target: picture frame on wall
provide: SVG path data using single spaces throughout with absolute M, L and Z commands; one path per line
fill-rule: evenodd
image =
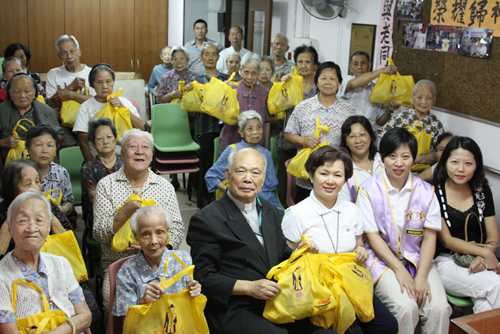
M 355 52 L 362 51 L 366 52 L 369 56 L 372 63 L 374 63 L 373 58 L 375 45 L 376 25 L 358 24 L 353 23 L 351 27 L 351 36 L 349 52 L 349 60 L 351 55 Z M 353 75 L 349 68 L 349 75 Z

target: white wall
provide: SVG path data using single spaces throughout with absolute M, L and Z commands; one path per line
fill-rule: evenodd
M 184 29 L 183 31 L 184 23 L 184 0 L 176 0 L 174 1 L 169 1 L 168 4 L 168 41 L 169 45 L 173 46 L 180 45 L 184 45 L 183 41 Z
M 184 0 L 180 1 L 177 0 L 173 1 L 169 1 L 169 3 L 176 2 L 183 2 L 181 14 L 177 10 L 177 15 L 184 17 L 184 23 L 178 27 L 184 27 L 184 35 L 183 44 L 188 41 L 194 39 L 193 28 L 194 22 L 198 19 L 202 19 L 206 21 L 208 25 L 208 31 L 207 38 L 211 39 L 224 46 L 224 33 L 219 32 L 217 31 L 218 23 L 217 13 L 219 12 L 222 4 L 223 8 L 222 12 L 225 12 L 225 4 L 224 0 Z M 186 8 L 184 9 L 184 3 Z
M 319 55 L 320 61 L 333 61 L 341 67 L 343 74 L 347 74 L 349 58 L 351 24 L 353 23 L 377 25 L 380 19 L 380 13 L 382 0 L 360 0 L 350 1 L 359 14 L 350 10 L 345 18 L 338 18 L 326 21 L 315 18 L 306 12 L 302 5 L 300 0 L 280 0 L 278 1 L 273 1 L 272 35 L 281 32 L 286 34 L 292 42 L 294 38 L 310 37 L 319 41 Z M 298 45 L 291 45 L 290 50 L 291 52 Z

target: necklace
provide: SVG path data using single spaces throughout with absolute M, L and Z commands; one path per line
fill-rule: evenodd
M 324 219 L 323 215 L 321 215 L 324 225 L 328 235 L 333 247 L 335 255 L 336 254 L 338 254 L 338 250 L 337 252 L 339 241 L 339 223 L 340 211 L 337 215 L 337 246 L 335 246 L 329 230 Z

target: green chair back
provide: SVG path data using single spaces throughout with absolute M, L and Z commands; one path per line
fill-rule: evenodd
M 214 150 L 213 163 L 215 164 L 219 157 L 220 141 L 220 137 L 216 137 L 214 140 Z
M 84 161 L 84 158 L 78 145 L 71 147 L 64 148 L 59 151 L 59 161 L 61 166 L 65 167 L 68 171 L 70 175 L 71 182 L 74 199 L 74 206 L 81 206 L 82 204 L 81 172 L 81 168 Z
M 0 65 L 3 63 L 3 62 L 5 58 L 4 57 L 0 57 Z M 2 76 L 3 72 L 2 66 L 0 66 L 0 76 L 1 74 Z
M 152 110 L 151 133 L 154 138 L 154 144 L 156 149 L 162 152 L 181 152 L 196 151 L 200 149 L 199 145 L 193 141 L 190 132 L 188 113 L 186 111 L 182 110 L 179 104 L 158 104 L 153 106 Z
M 471 307 L 474 305 L 473 304 L 472 300 L 468 297 L 460 297 L 451 295 L 447 293 L 446 296 L 449 303 L 456 306 L 463 307 Z

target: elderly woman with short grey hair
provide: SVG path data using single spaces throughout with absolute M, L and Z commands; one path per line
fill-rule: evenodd
M 258 145 L 269 149 L 270 120 L 274 118 L 269 113 L 267 105 L 267 101 L 269 92 L 257 83 L 259 77 L 261 62 L 261 57 L 253 53 L 248 53 L 242 58 L 241 65 L 241 74 L 242 80 L 239 85 L 234 87 L 237 91 L 237 97 L 240 108 L 240 115 L 248 110 L 254 110 L 261 116 L 264 130 L 262 138 Z M 221 153 L 230 145 L 239 142 L 242 138 L 239 132 L 238 126 L 225 124 L 220 134 L 220 148 L 219 153 Z
M 92 159 L 84 163 L 81 169 L 81 177 L 83 217 L 86 217 L 86 226 L 91 229 L 93 225 L 93 205 L 96 186 L 101 179 L 123 167 L 123 161 L 120 155 L 115 152 L 117 131 L 114 124 L 106 117 L 96 118 L 91 120 L 88 127 L 89 128 L 88 139 L 96 149 L 97 155 Z
M 97 154 L 96 148 L 88 138 L 89 123 L 103 108 L 108 102 L 115 108 L 125 108 L 129 109 L 130 117 L 130 121 L 133 128 L 144 129 L 144 124 L 136 107 L 126 97 L 109 97 L 114 91 L 115 72 L 111 66 L 105 63 L 101 63 L 94 66 L 89 73 L 89 82 L 91 87 L 95 89 L 96 95 L 85 102 L 81 104 L 73 127 L 73 132 L 77 133 L 79 145 L 86 162 L 92 160 Z
M 229 77 L 230 76 L 234 73 L 236 73 L 234 79 L 233 77 L 232 81 L 237 82 L 241 81 L 242 79 L 239 72 L 240 71 L 241 63 L 241 56 L 238 52 L 234 51 L 230 51 L 227 55 L 226 62 L 226 66 L 228 73 Z
M 262 154 L 264 158 L 266 174 L 264 184 L 258 196 L 266 200 L 282 211 L 282 207 L 277 199 L 274 191 L 278 183 L 275 173 L 271 152 L 259 145 L 263 131 L 261 115 L 253 110 L 249 110 L 239 115 L 238 120 L 239 133 L 243 139 L 238 143 L 230 145 L 226 148 L 217 161 L 208 171 L 205 176 L 205 180 L 209 192 L 217 192 L 216 199 L 219 199 L 227 189 L 226 174 L 226 170 L 228 167 L 228 161 L 231 151 L 250 147 L 255 149 Z
M 165 281 L 179 273 L 183 268 L 182 263 L 186 266 L 192 265 L 192 258 L 187 252 L 170 250 L 166 247 L 170 229 L 173 224 L 172 215 L 167 211 L 157 206 L 147 206 L 135 211 L 130 220 L 130 227 L 140 245 L 140 252 L 125 262 L 117 273 L 116 280 L 116 293 L 112 310 L 112 315 L 124 318 L 130 306 L 154 302 L 164 294 L 178 293 L 189 286 L 191 298 L 201 296 L 201 285 L 187 274 L 181 278 L 167 289 L 163 289 L 159 284 L 166 272 Z M 165 272 L 165 262 L 168 266 Z M 116 332 L 120 331 L 115 328 Z
M 382 138 L 386 132 L 395 127 L 405 127 L 410 126 L 415 127 L 415 123 L 427 133 L 432 135 L 432 141 L 430 145 L 431 154 L 426 154 L 418 155 L 414 161 L 414 165 L 421 164 L 433 164 L 438 161 L 437 153 L 434 149 L 438 137 L 445 132 L 444 126 L 436 116 L 430 112 L 437 99 L 437 89 L 435 83 L 429 80 L 423 79 L 416 83 L 413 90 L 412 95 L 413 108 L 400 112 L 390 119 L 379 132 L 379 137 Z
M 170 103 L 172 99 L 179 98 L 182 96 L 178 88 L 179 82 L 184 81 L 186 86 L 184 87 L 188 90 L 192 89 L 189 83 L 193 80 L 197 73 L 191 69 L 187 68 L 187 66 L 189 59 L 189 53 L 187 49 L 182 46 L 174 46 L 171 51 L 171 60 L 173 67 L 173 69 L 167 72 L 162 76 L 160 84 L 157 90 L 157 95 L 159 103 Z
M 16 300 L 11 304 L 11 293 L 16 280 L 28 281 L 36 286 L 45 296 L 52 311 L 63 311 L 67 319 L 51 332 L 58 333 L 80 333 L 90 326 L 92 315 L 87 305 L 81 288 L 76 280 L 70 263 L 65 258 L 46 253 L 40 251 L 45 242 L 51 227 L 52 214 L 49 201 L 38 192 L 34 191 L 26 191 L 15 198 L 8 209 L 7 216 L 8 227 L 11 235 L 15 242 L 15 248 L 0 261 L 0 333 L 19 333 L 16 319 L 21 319 L 44 312 L 42 297 L 39 291 L 24 283 L 17 284 Z

